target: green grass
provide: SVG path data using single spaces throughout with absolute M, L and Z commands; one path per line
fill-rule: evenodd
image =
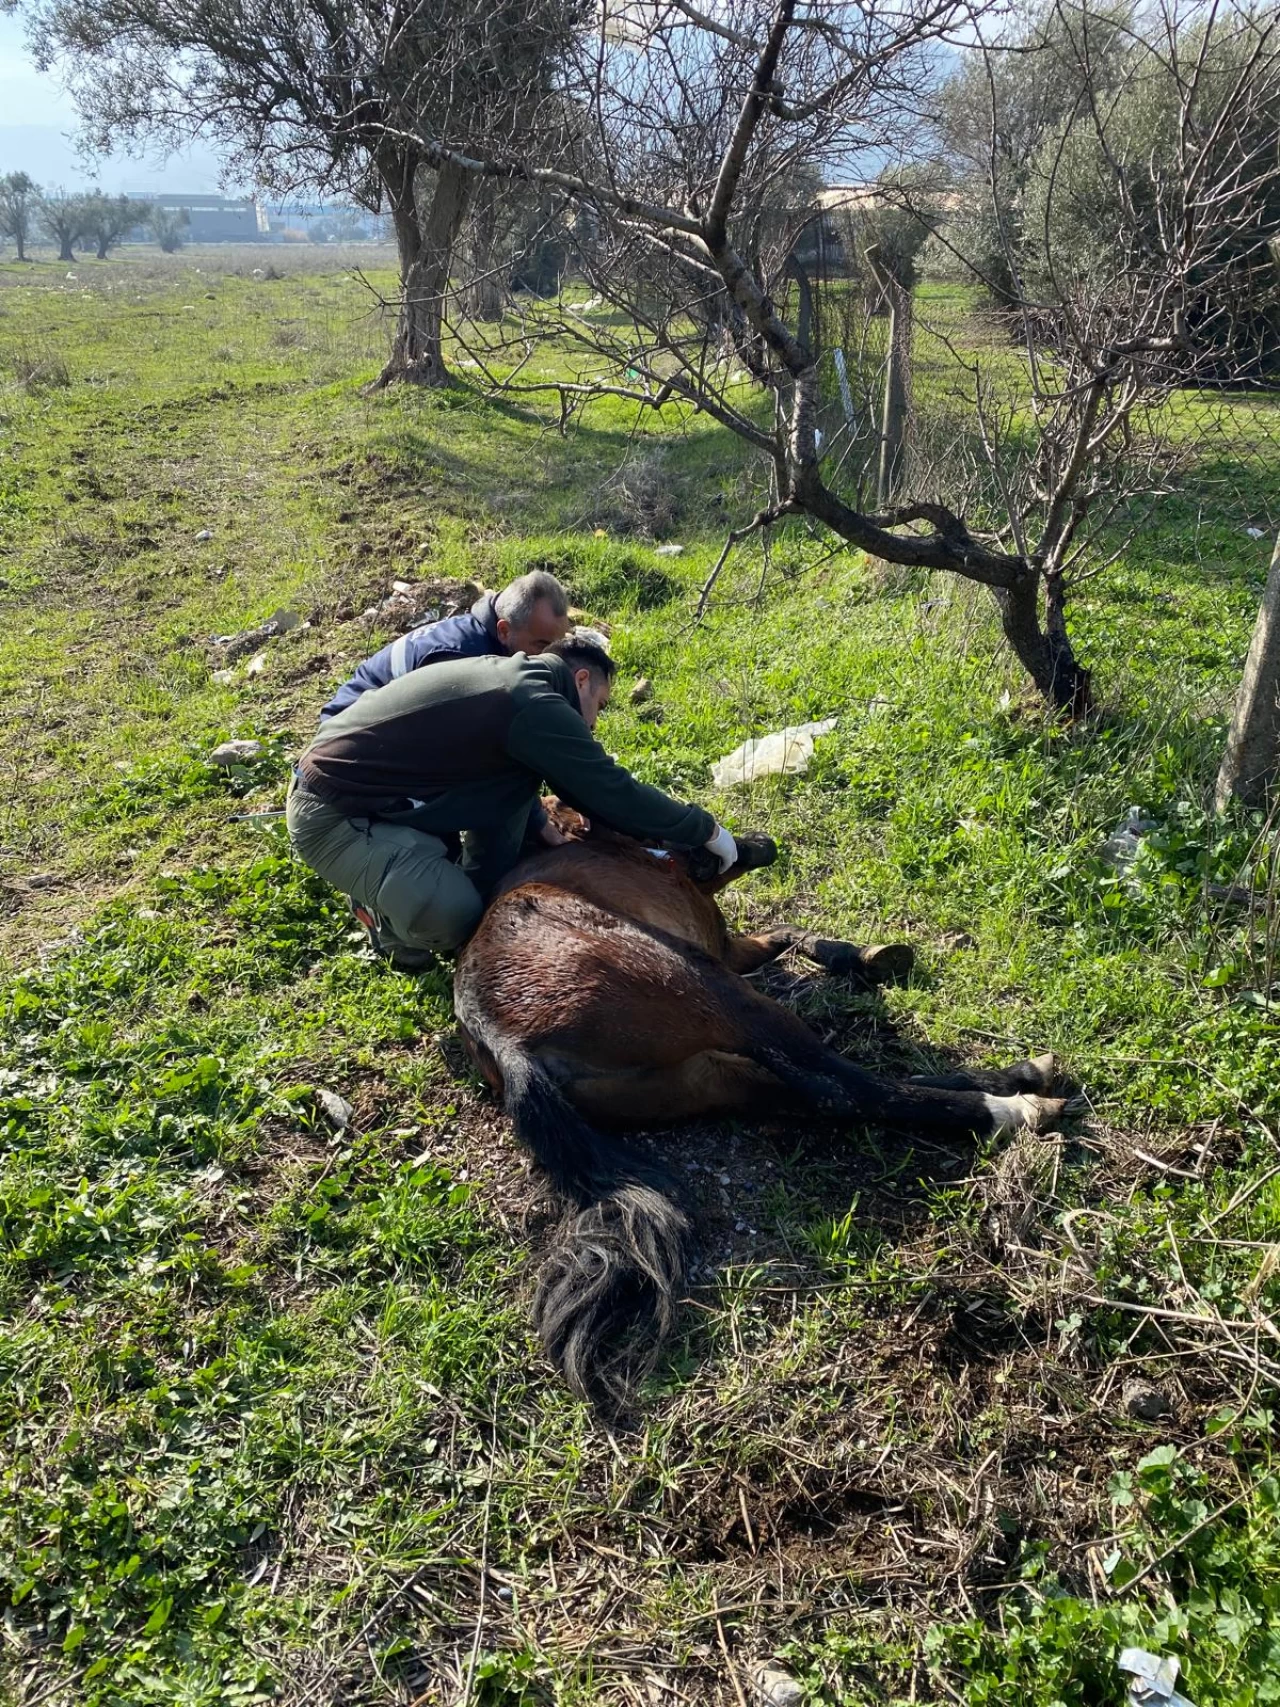
M 1270 831 L 1242 813 L 1218 824 L 1204 810 L 1268 555 L 1244 528 L 1277 525 L 1271 411 L 1261 400 L 1180 399 L 1187 422 L 1214 414 L 1197 467 L 1074 610 L 1076 641 L 1103 700 L 1094 726 L 1064 732 L 1031 707 L 977 590 L 937 579 L 902 590 L 798 530 L 741 551 L 703 624 L 689 627 L 695 591 L 762 478 L 718 429 L 599 406 L 572 435 L 469 389 L 365 397 L 386 336 L 362 281 L 291 257 L 290 277 L 253 279 L 257 253 L 0 267 L 0 816 L 6 971 L 0 1002 L 1 1581 L 6 1602 L 0 1698 L 16 1703 L 453 1702 L 476 1651 L 471 1702 L 734 1701 L 749 1662 L 775 1654 L 817 1703 L 1118 1704 L 1120 1645 L 1179 1653 L 1196 1707 L 1238 1707 L 1280 1699 L 1280 1574 L 1270 1361 L 1280 1294 L 1280 1046 Z M 972 1152 L 791 1123 L 707 1126 L 674 1140 L 708 1235 L 684 1335 L 634 1431 L 610 1438 L 549 1377 L 526 1327 L 537 1196 L 496 1110 L 448 1071 L 432 1039 L 451 1025 L 446 972 L 406 978 L 368 957 L 338 899 L 291 860 L 277 824 L 238 817 L 273 806 L 328 689 L 384 637 L 359 616 L 400 576 L 495 582 L 539 562 L 612 632 L 625 683 L 601 733 L 642 776 L 780 839 L 783 859 L 729 893 L 735 923 L 789 920 L 862 941 L 909 935 L 921 952 L 912 985 L 873 998 L 786 974 L 775 987 L 840 1047 L 897 1070 L 1056 1048 L 1090 1099 L 1068 1134 Z M 708 764 L 748 734 L 830 713 L 841 720 L 807 775 L 717 796 Z M 266 646 L 263 673 L 214 682 L 206 643 L 286 604 L 312 625 Z M 1099 845 L 1132 804 L 1159 825 L 1126 881 L 1100 861 Z M 264 757 L 227 775 L 206 757 L 228 735 L 266 737 Z M 1123 1388 L 1138 1375 L 1160 1386 L 1170 1410 L 1150 1423 L 1127 1414 Z M 649 674 L 661 719 L 627 705 L 626 682 Z M 316 1090 L 351 1101 L 353 1125 L 335 1132 Z M 1211 885 L 1256 887 L 1252 911 L 1216 899 Z

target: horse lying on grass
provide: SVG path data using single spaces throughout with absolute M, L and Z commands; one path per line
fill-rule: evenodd
M 1001 1070 L 897 1082 L 871 1075 L 823 1044 L 795 1014 L 752 987 L 743 976 L 793 948 L 829 970 L 878 982 L 909 969 L 910 950 L 901 946 L 864 950 L 785 926 L 760 935 L 732 936 L 713 897 L 726 882 L 777 857 L 768 837 L 742 837 L 738 863 L 723 876 L 698 872 L 697 855 L 661 855 L 607 830 L 580 828 L 569 844 L 532 855 L 509 874 L 457 964 L 454 1004 L 468 1050 L 555 1190 L 572 1204 L 538 1277 L 533 1320 L 548 1353 L 576 1394 L 613 1409 L 624 1403 L 672 1328 L 693 1239 L 674 1176 L 656 1160 L 600 1127 L 664 1125 L 697 1117 L 754 1114 L 780 1103 L 831 1120 L 980 1136 L 1051 1124 L 1066 1104 L 1049 1096 L 1055 1065 L 1051 1054 Z

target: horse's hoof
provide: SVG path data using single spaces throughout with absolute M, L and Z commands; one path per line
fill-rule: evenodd
M 860 957 L 862 975 L 872 982 L 878 984 L 906 981 L 914 968 L 914 950 L 910 944 L 898 943 L 871 946 L 862 950 Z
M 1008 1070 L 1008 1078 L 1011 1088 L 1037 1094 L 1047 1094 L 1052 1090 L 1058 1078 L 1059 1064 L 1054 1052 L 1046 1052 L 1036 1057 L 1017 1063 Z
M 857 978 L 872 985 L 904 980 L 910 975 L 914 962 L 914 951 L 909 944 L 888 944 L 862 948 L 850 943 L 830 939 L 810 938 L 800 949 L 805 955 L 833 975 Z
M 1048 1130 L 1062 1118 L 1067 1109 L 1067 1099 L 1028 1094 L 1010 1096 L 987 1096 L 987 1103 L 992 1119 L 992 1136 L 999 1136 L 1023 1130 L 1035 1133 Z
M 777 843 L 770 837 L 760 832 L 745 832 L 735 838 L 738 854 L 735 870 L 746 871 L 762 868 L 776 862 L 778 855 Z

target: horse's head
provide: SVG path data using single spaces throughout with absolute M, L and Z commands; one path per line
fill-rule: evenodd
M 713 895 L 745 873 L 774 863 L 778 855 L 777 845 L 769 836 L 757 832 L 744 832 L 736 836 L 739 858 L 724 874 L 720 871 L 718 861 L 707 849 L 681 850 L 646 849 L 646 853 L 664 855 L 705 894 Z M 552 797 L 542 801 L 547 817 L 567 840 L 597 846 L 639 850 L 642 844 L 596 821 L 592 821 L 559 799 Z

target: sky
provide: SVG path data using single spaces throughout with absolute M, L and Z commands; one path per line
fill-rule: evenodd
M 0 174 L 24 170 L 43 187 L 79 187 L 92 181 L 108 192 L 164 190 L 214 194 L 221 188 L 219 159 L 211 151 L 194 149 L 167 158 L 115 156 L 86 165 L 73 144 L 78 122 L 75 107 L 56 77 L 36 71 L 25 48 L 22 20 L 0 14 Z

